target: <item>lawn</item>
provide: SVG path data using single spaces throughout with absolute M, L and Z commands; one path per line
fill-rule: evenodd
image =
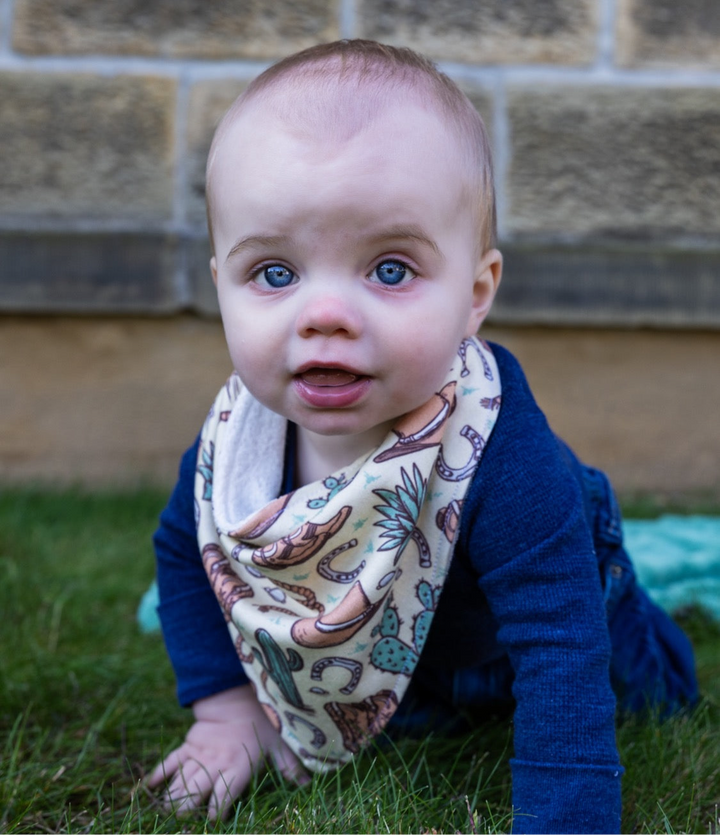
M 162 755 L 181 741 L 190 715 L 175 704 L 173 676 L 159 634 L 142 635 L 136 625 L 134 611 L 154 572 L 150 538 L 165 497 L 153 491 L 113 494 L 58 493 L 6 490 L 0 498 L 0 832 L 423 832 L 501 832 L 509 829 L 511 727 L 507 721 L 489 723 L 461 741 L 436 738 L 375 746 L 341 771 L 318 777 L 302 789 L 287 788 L 270 772 L 259 778 L 228 823 L 215 825 L 201 817 L 177 819 L 166 813 L 142 785 L 142 778 Z M 659 725 L 629 722 L 619 727 L 618 740 L 625 768 L 623 832 L 714 832 L 718 830 L 720 747 L 720 628 L 700 612 L 689 612 L 684 623 L 695 644 L 704 699 L 694 714 Z

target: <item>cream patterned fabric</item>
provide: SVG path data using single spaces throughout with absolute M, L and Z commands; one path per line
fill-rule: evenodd
M 423 406 L 401 418 L 379 448 L 323 480 L 279 497 L 283 475 L 286 420 L 258 403 L 233 374 L 219 394 L 202 430 L 195 487 L 196 522 L 203 562 L 224 613 L 241 662 L 268 717 L 303 763 L 315 772 L 339 766 L 382 730 L 398 706 L 418 662 L 448 570 L 463 501 L 498 415 L 502 390 L 493 354 L 483 341 L 465 339 L 441 390 Z

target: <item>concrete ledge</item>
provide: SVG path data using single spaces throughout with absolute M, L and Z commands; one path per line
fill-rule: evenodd
M 611 327 L 650 326 L 693 328 L 720 328 L 720 252 L 556 248 L 506 247 L 502 248 L 505 258 L 504 279 L 491 315 L 493 322 L 558 325 L 590 325 Z
M 187 257 L 186 261 L 187 265 L 191 298 L 191 307 L 193 311 L 204 316 L 219 317 L 220 313 L 215 287 L 212 280 L 209 263 L 211 256 L 211 249 L 207 238 L 199 238 L 188 242 Z
M 8 312 L 61 313 L 142 313 L 155 314 L 176 311 L 180 305 L 175 286 L 177 242 L 173 236 L 160 234 L 116 233 L 72 234 L 58 232 L 18 233 L 0 233 L 0 311 Z
M 505 257 L 504 279 L 490 321 L 496 324 L 540 324 L 552 326 L 590 325 L 617 328 L 644 326 L 671 328 L 720 329 L 720 251 L 662 250 L 616 246 L 570 247 L 522 244 L 500 244 Z M 166 314 L 188 309 L 210 318 L 220 315 L 209 269 L 210 249 L 206 236 L 181 238 L 165 233 L 136 233 L 0 232 L 0 313 L 41 313 Z

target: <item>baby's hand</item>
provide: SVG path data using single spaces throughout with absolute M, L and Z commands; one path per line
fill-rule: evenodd
M 163 798 L 166 806 L 178 813 L 192 811 L 209 799 L 208 814 L 211 819 L 227 817 L 233 802 L 247 786 L 253 774 L 263 769 L 269 756 L 285 777 L 299 784 L 310 780 L 299 761 L 272 726 L 248 685 L 231 689 L 198 701 L 193 706 L 195 721 L 181 746 L 172 752 L 158 765 L 147 779 L 147 786 L 154 788 L 165 782 L 169 783 Z

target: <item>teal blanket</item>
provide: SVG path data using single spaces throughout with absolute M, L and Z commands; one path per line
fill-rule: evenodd
M 635 565 L 638 578 L 653 599 L 666 610 L 671 612 L 688 605 L 699 604 L 720 622 L 720 517 L 667 515 L 655 520 L 626 520 L 623 524 L 625 546 Z

